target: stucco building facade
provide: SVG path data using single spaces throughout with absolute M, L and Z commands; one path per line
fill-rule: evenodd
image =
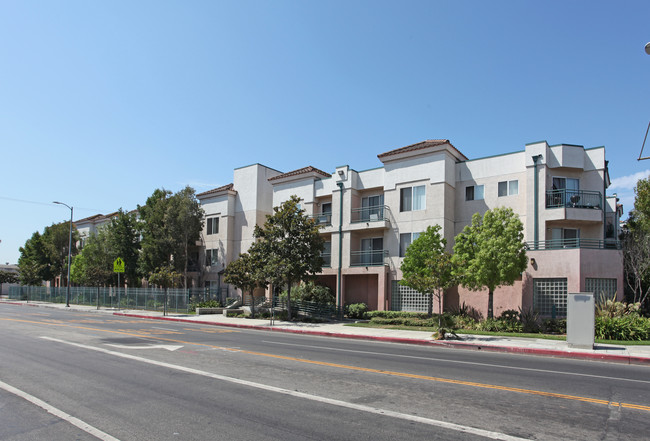
M 292 195 L 300 197 L 302 207 L 320 226 L 326 245 L 323 257 L 326 263 L 317 280 L 336 292 L 340 286 L 342 303 L 366 302 L 371 309 L 426 311 L 426 298 L 398 284 L 402 276 L 400 266 L 407 246 L 430 225 L 439 225 L 451 251 L 455 237 L 471 220 L 472 215 L 500 206 L 512 207 L 524 224 L 529 266 L 513 286 L 497 288 L 494 298 L 494 316 L 507 309 L 534 308 L 544 315 L 565 315 L 567 292 L 593 291 L 600 295 L 623 295 L 623 261 L 618 242 L 619 219 L 622 209 L 614 196 L 606 196 L 609 178 L 604 146 L 588 149 L 574 145 L 549 145 L 544 141 L 526 145 L 524 150 L 485 158 L 469 159 L 447 140 L 428 140 L 377 155 L 382 166 L 371 170 L 357 171 L 347 165 L 338 167 L 331 174 L 310 166 L 286 173 L 258 164 L 235 169 L 232 183 L 197 195 L 207 215 L 201 242 L 199 259 L 206 263 L 196 282 L 212 287 L 224 287 L 222 276 L 224 267 L 252 244 L 254 225 L 263 224 L 266 215 Z M 446 306 L 467 305 L 486 315 L 488 294 L 455 287 L 446 292 Z M 232 296 L 233 287 L 226 287 Z

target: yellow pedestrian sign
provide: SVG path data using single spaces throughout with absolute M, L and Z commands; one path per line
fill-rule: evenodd
M 114 262 L 114 272 L 117 273 L 124 273 L 125 271 L 125 264 L 122 258 L 118 257 Z

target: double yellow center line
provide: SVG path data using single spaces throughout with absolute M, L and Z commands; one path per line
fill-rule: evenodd
M 308 364 L 369 373 L 451 384 L 510 392 L 589 403 L 637 410 L 650 412 L 650 406 L 611 401 L 600 399 L 520 388 L 444 378 L 361 367 L 299 358 L 274 354 L 238 349 L 161 337 L 123 330 L 118 331 L 72 325 L 65 323 L 58 323 L 5 318 L 0 318 L 2 320 L 65 327 L 146 338 L 194 346 L 199 346 L 251 355 L 278 359 Z

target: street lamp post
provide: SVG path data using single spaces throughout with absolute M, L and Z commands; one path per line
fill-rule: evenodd
M 69 232 L 68 260 L 67 271 L 67 279 L 66 300 L 66 307 L 69 307 L 70 295 L 70 277 L 71 255 L 71 245 L 72 233 L 73 211 L 73 207 L 61 202 L 55 201 L 52 203 L 56 204 L 63 205 L 70 209 L 71 213 L 70 217 Z

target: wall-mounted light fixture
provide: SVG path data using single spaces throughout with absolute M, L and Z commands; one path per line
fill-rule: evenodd
M 530 261 L 531 265 L 534 266 L 536 265 L 536 261 L 535 258 L 531 258 Z

